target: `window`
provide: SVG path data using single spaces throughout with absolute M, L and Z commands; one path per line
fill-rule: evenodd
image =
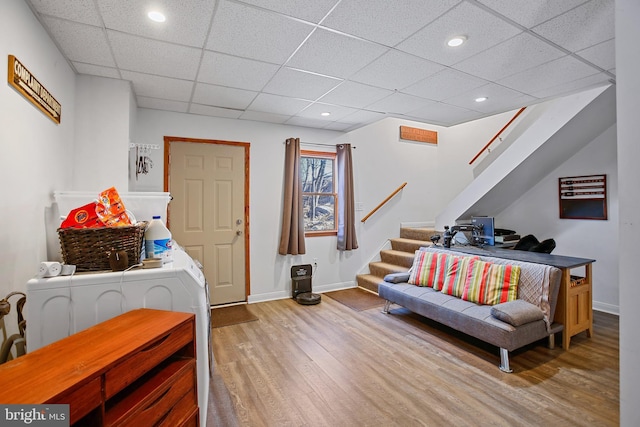
M 335 181 L 335 153 L 302 150 L 300 158 L 300 172 L 302 181 L 303 201 L 303 212 L 306 236 L 316 236 L 337 235 L 337 229 L 335 213 L 337 204 L 337 197 Z

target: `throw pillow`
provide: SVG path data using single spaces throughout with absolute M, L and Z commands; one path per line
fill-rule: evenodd
M 472 302 L 488 305 L 493 305 L 510 301 L 514 301 L 517 297 L 517 289 L 520 273 L 520 267 L 511 265 L 500 265 L 478 260 L 473 260 L 468 267 L 468 271 L 462 294 L 462 299 Z
M 432 284 L 436 274 L 438 258 L 438 254 L 430 252 L 420 251 L 416 251 L 415 254 L 413 264 L 408 282 L 409 284 L 413 284 L 419 286 L 432 286 Z
M 496 318 L 512 325 L 516 327 L 527 323 L 544 319 L 544 313 L 539 307 L 518 298 L 517 300 L 498 304 L 491 307 L 491 315 Z
M 472 259 L 477 259 L 477 257 L 460 257 L 452 256 L 449 261 L 448 259 L 447 272 L 441 292 L 450 295 L 458 297 L 462 296 L 467 275 L 468 267 Z
M 407 282 L 410 277 L 410 273 L 408 272 L 400 272 L 398 273 L 391 273 L 386 275 L 385 274 L 384 281 L 396 284 L 398 283 Z
M 456 259 L 461 258 L 460 256 L 453 255 L 445 253 L 437 253 L 438 257 L 437 269 L 436 270 L 435 279 L 433 282 L 433 289 L 440 291 L 443 289 L 446 278 L 450 267 L 452 263 L 454 263 Z

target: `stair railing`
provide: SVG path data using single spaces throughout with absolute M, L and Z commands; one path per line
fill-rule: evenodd
M 407 185 L 407 182 L 405 182 L 400 186 L 379 204 L 373 209 L 364 217 L 361 220 L 363 223 L 378 210 L 383 206 Z
M 492 143 L 507 129 L 512 123 L 526 108 L 527 107 L 522 107 L 511 119 L 485 146 L 481 149 L 469 163 L 469 165 L 473 164 L 483 152 L 487 150 Z

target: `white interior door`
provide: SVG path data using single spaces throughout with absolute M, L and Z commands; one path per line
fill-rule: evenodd
M 172 236 L 193 258 L 201 262 L 204 267 L 204 274 L 209 284 L 211 305 L 217 305 L 245 301 L 247 296 L 247 281 L 246 236 L 248 219 L 245 215 L 245 190 L 246 171 L 245 158 L 245 145 L 228 145 L 223 143 L 181 142 L 170 140 L 168 190 L 174 198 L 169 205 L 169 223 Z

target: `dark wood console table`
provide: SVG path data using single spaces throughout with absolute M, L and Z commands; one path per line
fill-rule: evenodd
M 563 325 L 562 340 L 563 349 L 568 350 L 570 343 L 571 337 L 586 330 L 588 337 L 592 337 L 593 331 L 592 300 L 592 264 L 596 260 L 590 259 L 573 257 L 507 249 L 494 246 L 477 247 L 473 246 L 453 246 L 449 249 L 459 252 L 482 256 L 489 256 L 526 262 L 550 265 L 559 268 L 562 272 L 562 279 L 554 318 L 554 322 Z M 584 275 L 576 280 L 572 280 L 571 269 L 584 267 Z

